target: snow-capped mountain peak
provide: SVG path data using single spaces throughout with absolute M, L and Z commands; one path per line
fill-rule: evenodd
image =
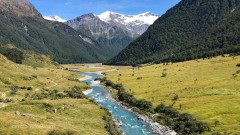
M 66 22 L 68 20 L 63 19 L 56 15 L 51 15 L 49 16 L 44 16 L 43 18 L 47 20 L 61 22 Z
M 142 13 L 137 16 L 156 16 L 154 14 L 149 11 L 148 12 Z
M 127 15 L 113 12 L 109 11 L 107 11 L 99 15 L 97 15 L 98 18 L 103 21 L 109 24 L 115 25 L 125 29 L 134 35 L 140 35 L 145 32 L 150 25 L 154 23 L 155 20 L 159 18 L 159 16 L 157 15 L 152 14 L 151 12 L 147 12 L 136 15 Z
M 107 22 L 111 21 L 111 16 L 112 14 L 116 14 L 116 13 L 109 11 L 105 11 L 107 12 L 103 12 L 103 13 L 97 16 L 103 21 Z
M 150 11 L 145 13 L 143 13 L 136 15 L 126 15 L 113 12 L 109 11 L 107 11 L 97 16 L 103 21 L 109 23 L 114 22 L 121 23 L 123 25 L 128 25 L 129 23 L 138 22 L 138 24 L 145 24 L 149 25 L 153 24 L 154 21 L 160 17 L 157 15 L 152 14 Z

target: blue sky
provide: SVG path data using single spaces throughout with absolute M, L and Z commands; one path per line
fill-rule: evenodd
M 133 15 L 150 11 L 155 14 L 160 15 L 164 14 L 166 11 L 181 1 L 179 0 L 29 0 L 38 10 L 42 15 L 57 15 L 64 19 L 72 19 L 76 17 L 86 13 L 90 13 L 99 14 L 105 11 L 111 11 L 120 13 Z

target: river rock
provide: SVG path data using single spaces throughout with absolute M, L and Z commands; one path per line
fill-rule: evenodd
M 16 111 L 15 113 L 16 115 L 20 115 L 22 114 L 18 111 Z
M 33 117 L 33 115 L 31 114 L 25 113 L 23 114 L 22 115 L 22 116 L 29 117 Z

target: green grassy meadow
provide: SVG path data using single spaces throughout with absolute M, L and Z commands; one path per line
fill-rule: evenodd
M 231 134 L 240 133 L 240 67 L 235 66 L 240 63 L 240 56 L 230 57 L 225 56 L 225 57 L 220 56 L 209 59 L 202 59 L 183 62 L 152 65 L 143 65 L 139 67 L 131 68 L 133 67 L 118 67 L 117 71 L 107 73 L 106 76 L 115 83 L 122 83 L 124 87 L 129 92 L 139 99 L 145 99 L 152 102 L 154 107 L 155 107 L 161 103 L 165 103 L 167 105 L 171 105 L 179 111 L 183 113 L 184 112 L 190 113 L 199 120 L 209 123 L 213 131 L 225 132 Z M 174 97 L 178 97 L 174 104 Z

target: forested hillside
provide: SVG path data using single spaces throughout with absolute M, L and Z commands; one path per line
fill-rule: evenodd
M 27 50 L 32 50 L 39 53 L 52 55 L 59 63 L 68 63 L 91 62 L 97 62 L 102 61 L 107 59 L 108 57 L 100 47 L 94 41 L 90 43 L 84 40 L 84 38 L 81 34 L 70 27 L 62 23 L 48 21 L 42 18 L 41 14 L 26 0 L 1 0 L 0 5 L 1 10 L 0 13 L 0 45 L 7 44 L 12 44 L 16 45 L 16 47 Z
M 108 64 L 126 65 L 130 65 L 153 62 L 157 63 L 166 62 L 176 62 L 200 58 L 212 57 L 213 56 L 225 54 L 240 54 L 240 0 L 208 0 L 210 1 L 202 0 L 182 0 L 182 1 L 157 20 L 143 35 L 133 42 L 117 56 L 111 60 Z

